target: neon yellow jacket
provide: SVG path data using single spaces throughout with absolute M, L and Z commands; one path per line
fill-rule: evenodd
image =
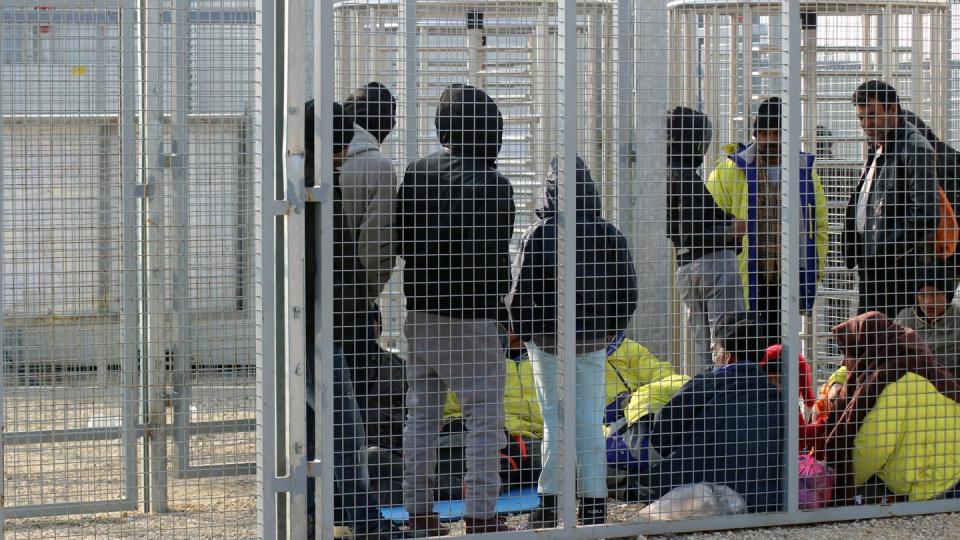
M 876 473 L 894 493 L 908 496 L 909 501 L 920 501 L 933 499 L 960 481 L 960 405 L 937 391 L 934 385 L 920 375 L 909 372 L 896 382 L 888 385 L 879 396 L 875 406 L 866 416 L 856 435 L 852 455 L 855 484 L 860 486 Z
M 719 159 L 716 168 L 708 175 L 707 188 L 720 208 L 741 220 L 748 220 L 750 198 L 747 179 L 747 172 L 729 157 Z M 808 234 L 815 234 L 815 244 L 817 260 L 816 281 L 821 279 L 828 253 L 829 230 L 827 202 L 819 174 L 813 168 L 811 176 L 813 184 L 815 207 L 815 231 L 811 229 Z M 741 252 L 738 259 L 745 299 L 749 304 L 751 296 L 750 291 L 750 278 L 748 270 L 748 256 L 750 251 L 749 234 L 744 236 Z M 729 156 L 738 156 L 743 151 L 737 144 L 723 146 L 723 152 Z M 806 310 L 812 307 L 813 294 L 809 296 L 809 304 L 801 307 Z M 801 288 L 804 284 L 804 275 L 801 271 Z
M 678 374 L 671 374 L 661 379 L 642 386 L 632 393 L 629 401 L 625 409 L 625 417 L 628 424 L 632 424 L 649 415 L 658 412 L 691 378 L 687 376 Z
M 611 402 L 622 392 L 631 392 L 643 386 L 674 374 L 669 362 L 658 360 L 647 348 L 626 337 L 618 348 L 607 358 L 605 375 L 607 403 Z M 543 437 L 543 419 L 536 393 L 531 362 L 526 359 L 519 361 L 505 358 L 506 366 L 505 402 L 506 428 L 510 434 L 539 438 Z M 461 411 L 456 395 L 449 391 L 444 408 L 444 418 L 461 417 Z

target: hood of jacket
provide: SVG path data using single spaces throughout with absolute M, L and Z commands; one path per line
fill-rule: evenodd
M 576 162 L 576 209 L 578 221 L 588 217 L 599 217 L 602 209 L 601 201 L 591 174 L 582 158 L 577 155 Z M 551 161 L 549 172 L 545 180 L 544 193 L 540 205 L 536 209 L 536 213 L 541 219 L 555 215 L 559 208 L 559 157 L 554 157 Z
M 353 137 L 350 142 L 348 149 L 347 156 L 352 156 L 373 150 L 380 150 L 380 145 L 378 139 L 370 132 L 358 124 L 354 125 Z
M 470 85 L 454 84 L 445 89 L 440 98 L 435 117 L 435 124 L 440 142 L 449 149 L 451 155 L 456 157 L 485 159 L 491 161 L 495 161 L 502 145 L 504 120 L 497 105 L 485 92 Z
M 353 119 L 355 123 L 368 131 L 381 143 L 391 132 L 396 124 L 396 115 L 397 105 L 394 97 L 387 87 L 378 82 L 370 82 L 355 90 L 343 103 L 344 113 Z
M 672 167 L 698 168 L 703 162 L 712 138 L 712 125 L 706 114 L 688 107 L 678 106 L 669 113 L 667 123 L 668 144 L 667 149 L 668 161 Z
M 857 316 L 834 327 L 832 331 L 836 343 L 845 359 L 844 364 L 851 368 L 860 360 L 871 360 L 929 354 L 929 349 L 921 342 L 913 329 L 901 327 L 879 312 L 869 312 Z

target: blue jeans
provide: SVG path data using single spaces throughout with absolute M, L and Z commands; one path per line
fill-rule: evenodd
M 334 481 L 335 521 L 339 524 L 350 525 L 355 536 L 369 534 L 375 531 L 389 531 L 390 523 L 382 518 L 378 506 L 369 491 L 369 481 L 366 457 L 366 444 L 363 418 L 358 409 L 353 392 L 353 385 L 341 349 L 336 347 L 334 359 Z M 315 353 L 313 344 L 307 344 L 307 458 L 312 460 L 316 454 L 314 441 L 315 403 L 314 375 L 313 370 Z M 315 513 L 315 483 L 309 480 L 307 491 L 309 516 Z
M 574 430 L 566 429 L 565 434 L 576 436 L 576 456 L 571 456 L 576 466 L 576 476 L 578 485 L 577 496 L 581 498 L 607 498 L 607 478 L 606 444 L 603 422 L 606 399 L 605 369 L 606 351 L 603 347 L 599 351 L 576 355 L 576 425 Z M 526 346 L 531 360 L 537 395 L 544 422 L 543 459 L 537 490 L 543 494 L 560 494 L 562 487 L 562 473 L 560 459 L 560 363 L 557 357 L 540 349 L 532 342 L 527 342 Z

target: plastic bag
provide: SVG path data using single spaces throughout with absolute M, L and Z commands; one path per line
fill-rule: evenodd
M 832 499 L 835 482 L 835 472 L 828 466 L 822 462 L 817 460 L 810 454 L 801 454 L 799 461 L 799 509 L 808 510 L 824 508 Z
M 740 495 L 727 486 L 710 483 L 698 483 L 685 485 L 675 488 L 657 500 L 648 505 L 640 511 L 640 518 L 649 521 L 664 521 L 746 513 L 746 503 Z

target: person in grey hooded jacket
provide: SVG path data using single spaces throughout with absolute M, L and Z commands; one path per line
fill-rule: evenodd
M 343 255 L 351 259 L 346 270 L 352 275 L 339 277 L 352 284 L 338 305 L 340 328 L 337 334 L 338 342 L 342 344 L 347 365 L 350 369 L 357 401 L 362 411 L 367 410 L 368 392 L 381 352 L 378 345 L 379 309 L 375 303 L 389 280 L 395 263 L 392 234 L 393 207 L 397 186 L 393 162 L 381 152 L 381 146 L 396 124 L 396 101 L 388 88 L 378 82 L 370 82 L 356 89 L 343 103 L 344 114 L 354 122 L 353 137 L 340 170 L 337 197 L 340 220 L 336 222 L 343 227 L 338 233 Z

